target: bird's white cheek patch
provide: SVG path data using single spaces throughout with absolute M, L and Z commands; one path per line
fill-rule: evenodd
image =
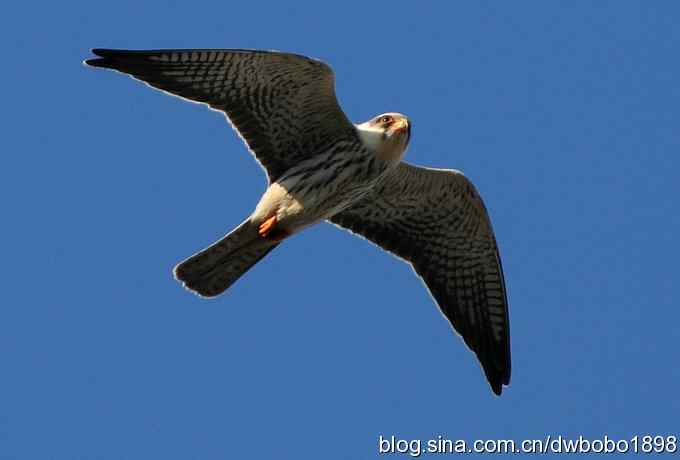
M 367 148 L 374 152 L 379 159 L 389 162 L 399 162 L 405 151 L 405 146 L 400 136 L 387 136 L 384 130 L 363 124 L 357 126 L 357 130 L 362 141 Z

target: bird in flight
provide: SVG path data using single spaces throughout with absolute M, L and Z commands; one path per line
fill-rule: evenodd
M 190 290 L 203 297 L 215 297 L 227 289 L 248 270 L 291 235 L 325 220 L 363 237 L 409 263 L 424 282 L 441 311 L 478 358 L 493 392 L 498 396 L 509 383 L 511 370 L 508 306 L 498 248 L 486 208 L 472 183 L 460 171 L 419 167 L 401 161 L 411 139 L 411 121 L 401 113 L 384 113 L 356 126 L 345 116 L 335 96 L 333 69 L 324 63 L 304 56 L 280 52 L 231 49 L 200 49 L 139 51 L 94 49 L 96 57 L 85 61 L 88 66 L 117 70 L 167 93 L 207 105 L 224 113 L 269 177 L 268 187 L 251 215 L 222 239 L 175 266 L 174 276 Z

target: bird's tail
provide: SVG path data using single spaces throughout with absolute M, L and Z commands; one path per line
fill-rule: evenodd
M 226 290 L 248 270 L 277 246 L 278 242 L 266 240 L 258 236 L 257 226 L 246 220 L 222 239 L 177 265 L 174 269 L 174 277 L 183 283 L 186 288 L 204 297 L 215 297 Z

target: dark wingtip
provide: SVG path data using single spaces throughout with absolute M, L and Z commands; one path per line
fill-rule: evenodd
M 484 367 L 484 371 L 488 382 L 494 394 L 501 397 L 503 386 L 508 386 L 510 380 L 509 376 L 509 372 L 504 372 L 498 369 L 491 367 Z
M 96 55 L 103 58 L 110 58 L 114 57 L 119 54 L 121 54 L 125 52 L 124 50 L 114 49 L 99 48 L 95 48 L 91 50 L 91 52 Z
M 94 54 L 99 57 L 85 60 L 84 63 L 85 65 L 93 67 L 106 68 L 112 68 L 116 58 L 124 55 L 127 51 L 123 50 L 111 49 L 99 48 L 95 48 L 90 51 Z
M 110 67 L 106 64 L 111 61 L 107 60 L 109 59 L 97 58 L 91 58 L 93 59 L 88 59 L 84 61 L 84 64 L 88 66 L 93 67 L 107 68 Z
M 501 382 L 497 382 L 491 383 L 490 381 L 490 385 L 492 389 L 492 390 L 497 396 L 501 396 L 502 392 L 502 384 L 499 383 Z
M 98 48 L 95 48 L 90 51 L 98 57 L 96 58 L 86 59 L 83 63 L 88 66 L 93 67 L 106 68 L 110 68 L 110 60 L 106 59 L 107 55 L 112 55 L 107 52 L 113 50 L 102 49 Z

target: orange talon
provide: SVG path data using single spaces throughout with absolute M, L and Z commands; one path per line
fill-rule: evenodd
M 276 215 L 274 215 L 261 223 L 258 229 L 258 233 L 261 238 L 269 240 L 277 243 L 290 236 L 290 233 L 286 230 L 279 227 Z
M 277 221 L 276 215 L 273 215 L 260 224 L 258 230 L 258 234 L 263 238 L 267 238 L 271 234 L 274 229 L 276 225 Z

